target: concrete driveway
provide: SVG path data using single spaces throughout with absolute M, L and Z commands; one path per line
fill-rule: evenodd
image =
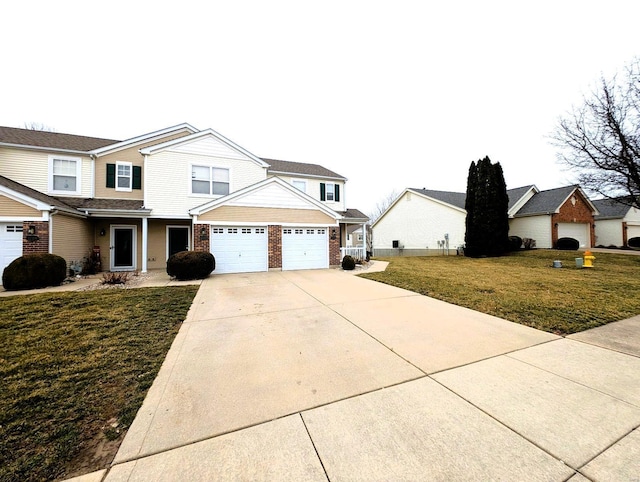
M 640 466 L 640 318 L 563 338 L 335 270 L 321 270 L 213 276 L 204 281 L 159 373 L 109 470 L 87 476 L 106 481 L 211 480 L 538 480 L 542 481 L 639 480 Z

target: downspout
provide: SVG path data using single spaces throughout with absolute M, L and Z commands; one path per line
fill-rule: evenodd
M 49 226 L 48 231 L 49 231 L 48 246 L 48 252 L 49 254 L 53 254 L 53 216 L 58 213 L 58 210 L 54 209 L 53 210 L 49 212 L 48 219 Z

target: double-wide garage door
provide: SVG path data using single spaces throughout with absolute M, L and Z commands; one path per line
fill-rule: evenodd
M 211 251 L 216 261 L 215 273 L 234 273 L 268 271 L 268 227 L 247 227 L 226 226 L 224 227 L 211 227 Z M 329 268 L 328 240 L 328 228 L 300 228 L 292 227 L 282 229 L 282 270 L 289 270 Z
M 22 244 L 23 228 L 22 224 L 0 223 L 0 277 L 6 267 L 15 259 L 22 256 Z

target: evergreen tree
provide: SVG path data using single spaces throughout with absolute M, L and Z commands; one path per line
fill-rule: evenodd
M 508 251 L 508 197 L 502 169 L 499 163 L 492 164 L 488 156 L 476 162 L 472 162 L 469 171 L 465 206 L 466 212 L 465 255 L 470 257 L 491 256 L 499 256 Z

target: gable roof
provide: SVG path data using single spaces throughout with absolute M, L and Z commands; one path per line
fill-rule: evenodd
M 75 208 L 66 202 L 51 196 L 49 196 L 10 179 L 0 175 L 0 187 L 3 187 L 17 194 L 24 199 L 26 197 L 42 205 L 55 209 L 63 210 L 69 212 L 76 212 Z M 43 208 L 44 206 L 39 207 Z
M 571 185 L 558 188 L 538 192 L 516 213 L 514 217 L 539 215 L 555 213 L 576 190 L 580 192 L 593 211 L 598 211 L 578 185 Z
M 457 207 L 464 210 L 465 209 L 466 193 L 451 192 L 447 191 L 442 191 L 422 189 L 412 188 L 408 188 L 408 190 L 440 201 L 447 204 Z
M 199 131 L 189 124 L 185 123 L 184 123 L 137 136 L 132 138 L 99 148 L 93 149 L 91 153 L 97 156 L 108 154 L 125 149 L 151 141 L 155 138 L 183 132 L 187 135 L 195 133 Z
M 275 173 L 286 174 L 303 175 L 311 177 L 319 177 L 332 178 L 347 181 L 345 177 L 319 165 L 315 164 L 309 164 L 271 159 L 262 158 L 263 161 L 270 165 L 269 166 L 268 171 L 273 174 Z
M 361 222 L 365 222 L 369 220 L 369 217 L 357 209 L 349 208 L 345 211 L 338 212 L 343 216 L 345 222 L 346 221 Z
M 605 199 L 600 199 L 592 201 L 599 213 L 599 214 L 593 217 L 600 220 L 609 219 L 624 218 L 632 207 L 630 205 L 619 201 L 621 199 L 628 199 L 626 198 L 621 198 L 611 199 L 607 198 Z
M 55 150 L 85 152 L 104 147 L 119 142 L 114 140 L 60 133 L 8 127 L 0 126 L 0 144 L 8 146 L 27 148 L 44 148 Z

